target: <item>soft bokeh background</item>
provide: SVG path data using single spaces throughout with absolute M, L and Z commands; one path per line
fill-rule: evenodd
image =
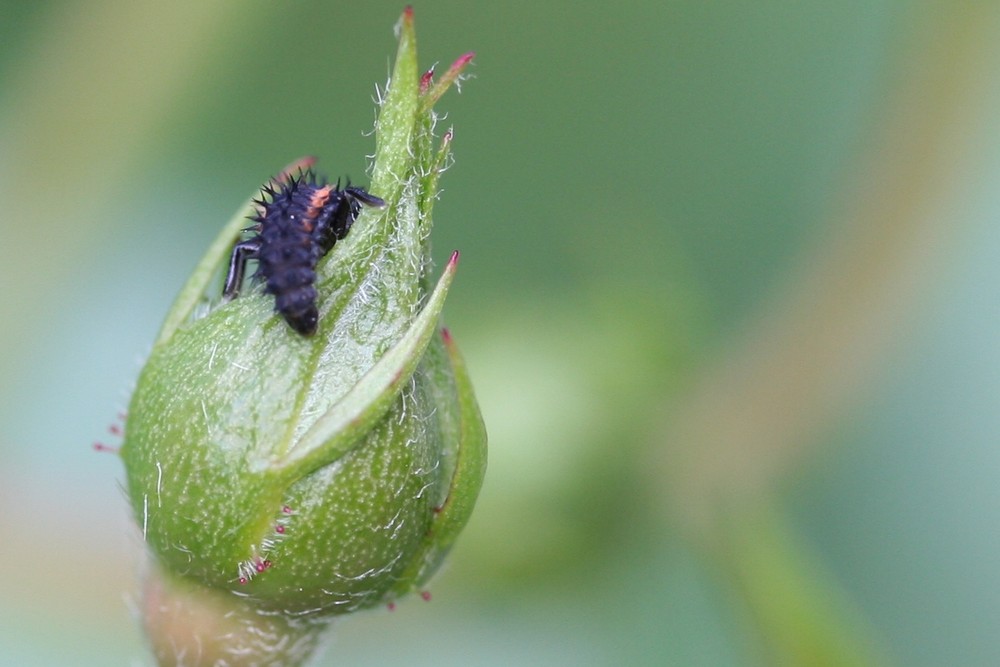
M 1000 5 L 993 2 L 659 0 L 628 3 L 428 2 L 415 5 L 421 59 L 426 67 L 476 49 L 474 77 L 440 103 L 455 127 L 455 162 L 435 211 L 437 256 L 461 248 L 463 263 L 448 306 L 448 323 L 465 351 L 491 435 L 491 465 L 477 514 L 426 602 L 341 620 L 322 665 L 533 665 L 1000 664 L 1000 447 L 1000 295 Z M 0 663 L 23 665 L 144 665 L 149 661 L 130 610 L 142 549 L 120 491 L 121 465 L 91 443 L 117 444 L 113 425 L 170 301 L 217 228 L 260 183 L 298 155 L 317 154 L 326 173 L 363 182 L 374 114 L 371 94 L 387 76 L 401 4 L 383 2 L 6 2 L 0 14 Z

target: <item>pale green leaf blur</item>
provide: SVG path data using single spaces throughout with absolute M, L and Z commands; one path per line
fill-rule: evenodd
M 389 610 L 342 619 L 321 665 L 1000 665 L 1000 482 L 1000 2 L 888 1 L 428 2 L 415 5 L 420 65 L 445 67 L 463 52 L 476 50 L 471 78 L 440 101 L 456 157 L 435 208 L 434 248 L 440 266 L 455 248 L 463 255 L 445 319 L 464 354 L 490 434 L 490 465 L 479 505 L 426 603 L 418 595 Z M 0 601 L 0 663 L 30 666 L 150 664 L 131 610 L 144 550 L 120 489 L 121 462 L 91 447 L 121 440 L 110 431 L 175 293 L 228 216 L 266 179 L 301 155 L 318 155 L 321 172 L 365 184 L 376 87 L 387 78 L 401 2 L 20 2 L 0 1 Z

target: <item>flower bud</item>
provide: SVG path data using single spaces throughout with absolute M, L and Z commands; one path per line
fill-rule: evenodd
M 384 207 L 362 206 L 350 231 L 317 265 L 315 283 L 319 318 L 314 336 L 300 335 L 274 312 L 275 300 L 258 287 L 230 301 L 220 301 L 214 282 L 255 205 L 251 199 L 214 242 L 169 312 L 132 397 L 122 451 L 129 495 L 142 535 L 155 559 L 154 574 L 179 590 L 203 587 L 214 602 L 231 599 L 241 615 L 258 609 L 262 617 L 318 618 L 387 603 L 428 581 L 469 517 L 485 472 L 486 435 L 465 367 L 451 338 L 438 321 L 457 266 L 456 252 L 432 285 L 429 234 L 438 178 L 447 161 L 451 132 L 435 140 L 433 103 L 459 75 L 471 56 L 464 56 L 437 82 L 418 76 L 412 14 L 408 8 L 401 21 L 399 49 L 389 89 L 383 97 L 376 127 L 376 153 L 370 193 L 386 202 Z M 158 584 L 158 598 L 175 599 Z M 289 180 L 285 175 L 264 192 Z

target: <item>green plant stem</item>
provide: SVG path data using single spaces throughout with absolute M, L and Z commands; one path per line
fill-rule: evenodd
M 280 614 L 265 614 L 253 603 L 239 599 L 226 592 L 206 587 L 168 573 L 154 564 L 144 583 L 142 618 L 153 654 L 160 665 L 185 665 L 189 667 L 224 665 L 231 667 L 297 667 L 306 663 L 315 652 L 330 628 L 329 619 L 298 618 Z
M 772 502 L 764 502 L 732 513 L 719 541 L 712 546 L 712 561 L 720 568 L 723 578 L 730 582 L 737 597 L 735 606 L 745 612 L 751 632 L 748 641 L 750 653 L 759 655 L 761 664 L 779 667 L 870 667 L 887 664 L 886 652 L 873 635 L 864 616 L 817 558 L 796 536 L 786 517 Z

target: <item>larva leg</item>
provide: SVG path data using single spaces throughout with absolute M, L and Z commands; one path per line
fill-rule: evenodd
M 223 291 L 223 296 L 226 300 L 236 298 L 242 285 L 247 261 L 257 256 L 261 246 L 261 239 L 251 239 L 236 243 L 233 248 Z

